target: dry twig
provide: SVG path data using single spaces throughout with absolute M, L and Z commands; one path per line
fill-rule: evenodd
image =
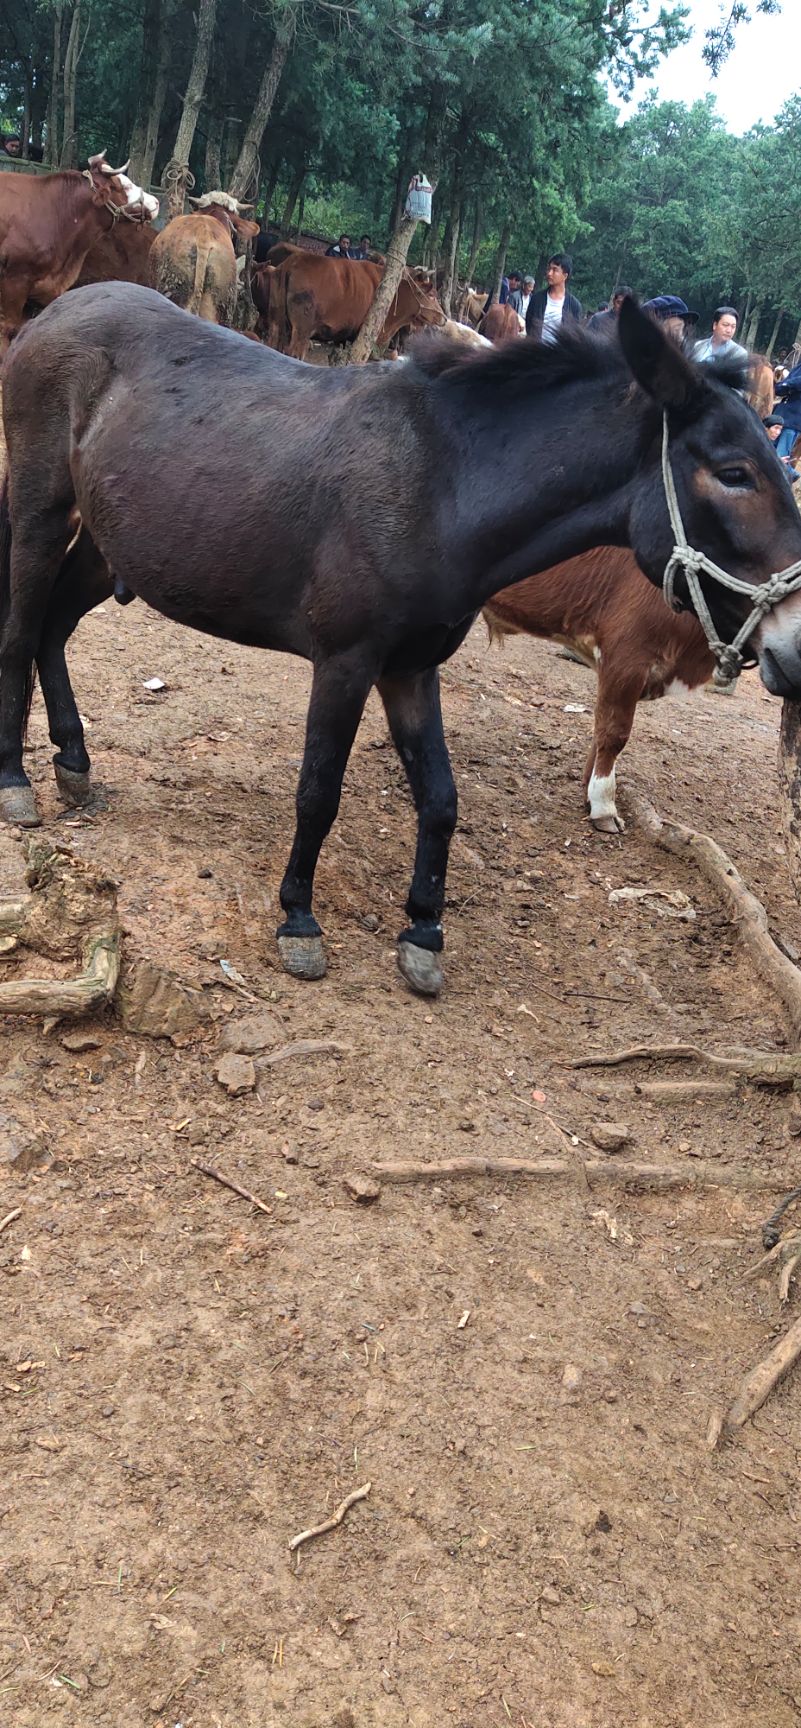
M 192 1165 L 201 1173 L 219 1183 L 252 1204 L 260 1211 L 268 1216 L 272 1216 L 272 1208 L 265 1203 L 249 1190 L 239 1184 L 215 1167 L 206 1164 L 196 1159 L 191 1159 Z
M 746 885 L 732 861 L 721 847 L 709 836 L 684 825 L 663 819 L 646 799 L 637 796 L 630 800 L 640 822 L 657 845 L 677 856 L 691 859 L 714 889 L 731 917 L 762 981 L 779 997 L 796 1040 L 801 1036 L 801 971 L 781 951 L 769 935 L 767 914 L 762 904 Z
M 773 1390 L 794 1365 L 801 1355 L 801 1317 L 792 1325 L 784 1336 L 758 1365 L 745 1377 L 735 1398 L 726 1415 L 725 1424 L 729 1428 L 743 1425 L 761 1406 Z
M 0 1222 L 0 1234 L 21 1215 L 21 1208 L 15 1208 L 6 1215 Z
M 349 1509 L 356 1503 L 366 1498 L 371 1492 L 372 1483 L 368 1482 L 353 1491 L 344 1499 L 330 1518 L 296 1535 L 289 1543 L 289 1550 L 292 1554 L 303 1544 L 332 1530 L 341 1523 Z
M 417 1161 L 396 1161 L 372 1164 L 369 1171 L 376 1179 L 396 1183 L 430 1180 L 436 1182 L 452 1178 L 479 1177 L 503 1178 L 517 1176 L 545 1179 L 576 1179 L 577 1175 L 591 1183 L 596 1180 L 645 1188 L 710 1187 L 732 1187 L 753 1190 L 769 1190 L 775 1184 L 748 1171 L 737 1168 L 723 1168 L 694 1161 L 693 1165 L 669 1166 L 606 1158 L 584 1160 L 507 1158 L 473 1156 L 422 1163 Z

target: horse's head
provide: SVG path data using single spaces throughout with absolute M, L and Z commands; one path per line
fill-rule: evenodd
M 661 411 L 660 421 L 650 414 L 644 423 L 644 461 L 634 486 L 629 524 L 631 544 L 646 575 L 659 586 L 672 562 L 672 589 L 679 603 L 697 610 L 707 632 L 730 644 L 751 620 L 745 652 L 757 656 L 764 684 L 775 694 L 801 699 L 801 591 L 784 594 L 780 582 L 762 595 L 758 590 L 801 560 L 801 519 L 787 476 L 754 412 L 715 368 L 696 366 L 662 330 L 627 300 L 620 312 L 619 331 L 624 355 L 638 385 Z M 685 555 L 673 556 L 683 539 Z M 763 614 L 752 618 L 755 601 Z M 734 587 L 726 587 L 726 576 L 734 579 Z

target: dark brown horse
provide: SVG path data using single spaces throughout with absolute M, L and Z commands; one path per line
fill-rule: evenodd
M 325 966 L 320 929 L 312 913 L 313 878 L 320 849 L 337 813 L 343 776 L 369 690 L 377 684 L 418 812 L 417 857 L 399 949 L 400 968 L 412 987 L 432 995 L 440 988 L 441 914 L 457 798 L 443 733 L 437 668 L 462 642 L 478 609 L 499 589 L 599 544 L 630 544 L 649 579 L 659 583 L 674 544 L 660 471 L 663 424 L 668 424 L 672 468 L 689 540 L 736 577 L 755 585 L 801 556 L 801 523 L 786 477 L 754 414 L 713 368 L 697 368 L 630 302 L 620 311 L 620 343 L 565 331 L 553 347 L 519 340 L 486 354 L 429 339 L 408 365 L 325 370 L 302 365 L 192 318 L 143 287 L 109 284 L 76 291 L 49 308 L 14 343 L 3 382 L 9 473 L 0 524 L 0 804 L 11 821 L 36 822 L 36 807 L 22 759 L 26 698 L 38 665 L 61 788 L 74 800 L 88 796 L 90 764 L 65 662 L 65 643 L 81 616 L 118 582 L 172 619 L 232 641 L 286 651 L 309 659 L 314 669 L 294 840 L 281 889 L 283 963 L 298 976 L 321 976 Z M 766 683 L 781 694 L 801 695 L 801 600 L 795 595 L 771 612 L 752 637 Z M 728 639 L 751 616 L 750 600 L 702 577 L 716 627 Z M 578 442 L 584 458 L 577 465 L 565 454 Z

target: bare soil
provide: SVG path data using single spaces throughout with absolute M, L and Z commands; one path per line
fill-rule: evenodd
M 49 831 L 118 875 L 126 953 L 149 956 L 197 989 L 204 1019 L 174 1041 L 133 1037 L 111 1016 L 90 1023 L 97 1047 L 76 1053 L 60 1041 L 73 1028 L 7 1021 L 0 1089 L 0 1215 L 22 1209 L 0 1236 L 0 1544 L 0 1723 L 29 1728 L 59 1720 L 96 1728 L 630 1728 L 790 1728 L 801 1720 L 798 1493 L 801 1375 L 791 1374 L 747 1428 L 713 1454 L 705 1449 L 706 1422 L 786 1323 L 774 1278 L 741 1283 L 761 1252 L 760 1221 L 801 1173 L 786 1097 L 753 1091 L 679 1108 L 644 1103 L 634 1080 L 675 1075 L 667 1068 L 574 1072 L 574 1055 L 652 1039 L 781 1047 L 784 1031 L 704 881 L 630 829 L 620 840 L 594 834 L 583 815 L 579 779 L 591 728 L 592 679 L 547 646 L 519 639 L 490 651 L 480 626 L 444 674 L 446 717 L 462 802 L 449 885 L 445 994 L 434 1004 L 410 996 L 393 959 L 413 851 L 412 814 L 377 704 L 366 714 L 317 884 L 331 967 L 320 985 L 293 983 L 276 965 L 277 889 L 289 846 L 309 675 L 304 665 L 211 642 L 110 602 L 82 624 L 71 658 L 96 776 L 108 788 L 109 810 L 88 819 L 58 806 L 40 702 L 35 707 L 29 758 Z M 781 842 L 775 764 L 779 712 L 750 674 L 733 700 L 706 694 L 641 710 L 620 778 L 669 813 L 715 834 L 766 903 L 774 932 L 801 947 L 801 925 Z M 708 1160 L 766 1178 L 769 1188 L 633 1193 L 618 1185 L 474 1179 L 383 1188 L 372 1204 L 354 1200 L 345 1182 L 387 1157 L 586 1155 L 594 1124 L 626 1123 L 633 1157 L 654 1163 Z M 233 1020 L 272 1011 L 281 1041 L 334 1039 L 348 1049 L 259 1067 L 256 1091 L 231 1098 L 214 1077 L 221 1033 Z M 368 1480 L 373 1490 L 336 1529 L 289 1556 L 288 1541 Z M 614 888 L 651 886 L 688 895 L 694 919 L 659 914 L 652 901 L 609 902 Z M 268 1216 L 199 1173 L 192 1158 L 214 1163 L 272 1208 Z M 22 844 L 0 832 L 1 891 L 22 882 Z M 14 1158 L 32 1130 L 39 1150 Z M 222 959 L 246 982 L 232 989 Z

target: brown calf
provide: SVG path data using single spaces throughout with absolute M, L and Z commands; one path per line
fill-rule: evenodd
M 494 596 L 483 612 L 493 639 L 509 633 L 526 633 L 563 643 L 598 673 L 593 742 L 583 778 L 591 823 L 602 832 L 615 833 L 623 827 L 616 808 L 616 760 L 630 738 L 637 702 L 689 691 L 710 680 L 715 665 L 703 631 L 692 613 L 674 614 L 667 607 L 660 592 L 644 578 L 630 550 L 602 546 L 527 579 Z

